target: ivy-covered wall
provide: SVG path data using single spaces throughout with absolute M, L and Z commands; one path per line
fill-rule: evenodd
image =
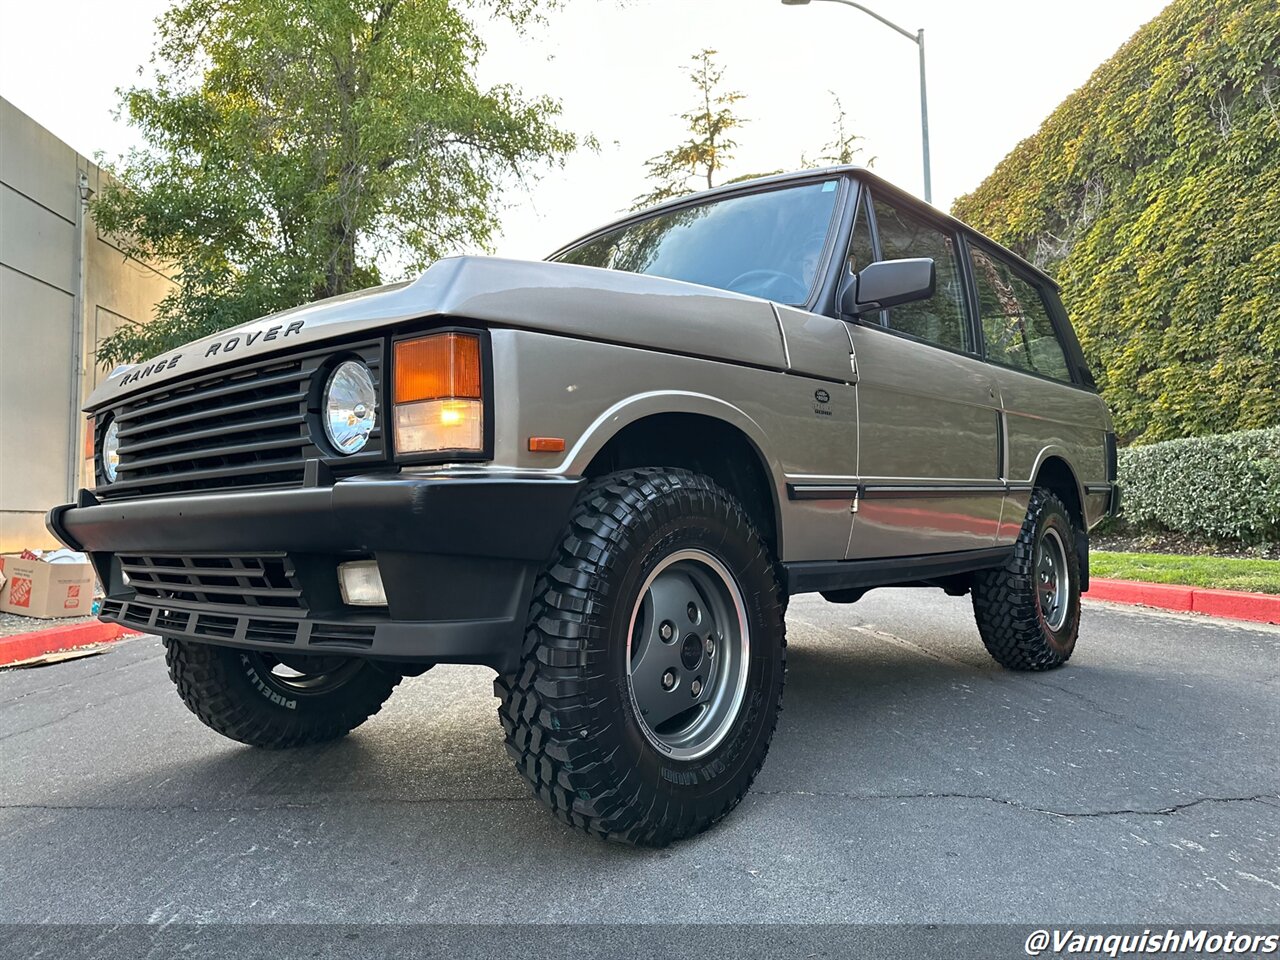
M 954 214 L 1045 268 L 1058 279 L 1082 345 L 1114 415 L 1122 442 L 1137 443 L 1272 425 L 1280 422 L 1280 4 L 1275 0 L 1174 0 L 1051 114 L 1037 133 L 1019 144 L 974 192 L 955 201 Z

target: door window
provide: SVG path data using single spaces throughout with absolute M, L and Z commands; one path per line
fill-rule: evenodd
M 955 237 L 911 212 L 873 196 L 873 204 L 882 260 L 924 257 L 933 258 L 936 270 L 936 291 L 932 298 L 896 307 L 884 312 L 886 324 L 889 328 L 937 345 L 959 351 L 972 351 L 963 280 L 958 257 Z
M 987 358 L 993 362 L 1068 382 L 1071 378 L 1063 347 L 1057 337 L 1043 295 L 1035 285 L 1018 274 L 1005 262 L 977 247 L 972 247 L 971 256 Z

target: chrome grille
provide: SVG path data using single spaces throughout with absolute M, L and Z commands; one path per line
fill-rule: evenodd
M 313 436 L 309 402 L 318 400 L 319 390 L 312 389 L 316 377 L 326 375 L 335 359 L 357 357 L 365 362 L 381 386 L 381 344 L 377 342 L 339 350 L 335 349 L 262 362 L 164 386 L 130 400 L 112 411 L 119 430 L 119 471 L 114 484 L 98 478 L 97 493 L 103 500 L 227 489 L 302 486 L 307 459 L 326 457 L 323 439 Z M 352 467 L 383 459 L 381 422 L 363 452 L 342 461 Z M 98 416 L 99 449 L 107 417 Z

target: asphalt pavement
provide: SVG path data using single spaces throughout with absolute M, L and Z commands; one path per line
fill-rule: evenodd
M 1005 672 L 987 658 L 966 601 L 927 591 L 884 590 L 848 607 L 798 597 L 789 615 L 789 675 L 781 723 L 762 774 L 737 811 L 706 835 L 663 850 L 639 850 L 597 842 L 561 826 L 531 797 L 503 751 L 488 669 L 444 666 L 404 682 L 380 715 L 339 743 L 285 753 L 256 751 L 216 737 L 187 711 L 168 680 L 156 637 L 122 641 L 105 655 L 0 676 L 0 923 L 414 922 L 603 923 L 1278 923 L 1280 914 L 1280 629 L 1088 604 L 1076 655 L 1066 668 L 1039 676 Z

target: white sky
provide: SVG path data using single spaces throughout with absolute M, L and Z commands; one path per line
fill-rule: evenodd
M 747 94 L 740 111 L 750 118 L 729 176 L 798 166 L 802 151 L 813 155 L 829 139 L 833 110 L 828 90 L 838 92 L 880 175 L 921 194 L 917 46 L 853 8 L 828 2 L 786 8 L 775 0 L 570 0 L 569 7 L 523 38 L 501 24 L 481 27 L 489 47 L 481 68 L 481 83 L 513 82 L 530 94 L 547 93 L 563 101 L 566 126 L 597 135 L 600 153 L 581 153 L 526 188 L 511 190 L 496 253 L 537 259 L 613 216 L 644 190 L 643 161 L 678 141 L 683 132 L 675 115 L 689 107 L 692 88 L 680 67 L 703 46 L 718 49 L 728 85 Z M 865 0 L 867 5 L 911 30 L 925 27 L 928 58 L 934 202 L 945 210 L 955 197 L 975 187 L 1016 143 L 1034 131 L 1050 111 L 1139 27 L 1158 13 L 1166 0 L 886 0 Z M 117 156 L 136 141 L 132 129 L 112 119 L 117 87 L 130 85 L 151 51 L 154 19 L 168 4 L 161 0 L 0 0 L 0 94 L 83 154 Z

